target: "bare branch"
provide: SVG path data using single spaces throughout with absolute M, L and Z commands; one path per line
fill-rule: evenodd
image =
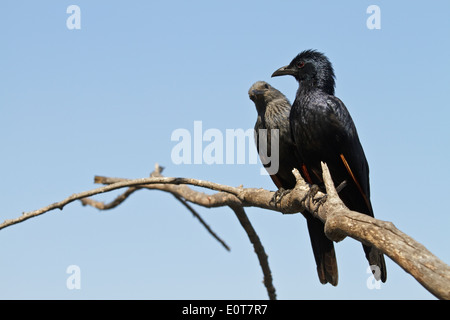
M 340 241 L 347 236 L 351 237 L 363 243 L 376 247 L 409 273 L 430 292 L 440 299 L 450 299 L 450 267 L 435 256 L 422 245 L 396 228 L 391 222 L 382 221 L 360 213 L 349 210 L 341 201 L 335 188 L 327 167 L 323 163 L 323 174 L 327 192 L 326 196 L 319 191 L 313 198 L 310 192 L 310 187 L 301 177 L 297 170 L 292 171 L 298 181 L 295 188 L 280 200 L 278 206 L 272 203 L 274 192 L 261 189 L 225 186 L 220 184 L 202 180 L 183 178 L 154 177 L 130 180 L 115 178 L 96 177 L 96 182 L 107 183 L 103 187 L 75 194 L 61 201 L 31 212 L 24 213 L 18 218 L 7 220 L 0 225 L 0 229 L 13 225 L 55 209 L 60 209 L 75 200 L 122 188 L 130 188 L 125 192 L 108 205 L 112 206 L 122 202 L 133 192 L 133 188 L 142 189 L 156 189 L 169 192 L 181 199 L 208 208 L 226 206 L 232 208 L 244 228 L 246 224 L 243 215 L 245 215 L 244 207 L 252 206 L 285 213 L 295 213 L 312 214 L 324 222 L 326 235 L 334 241 Z M 247 227 L 246 231 L 254 246 L 263 269 L 267 255 L 256 246 L 257 241 L 252 230 Z M 188 185 L 196 186 L 218 191 L 210 195 L 191 189 Z M 266 287 L 271 297 L 271 277 L 264 272 Z
M 266 288 L 270 299 L 272 300 L 276 300 L 276 291 L 273 285 L 273 281 L 271 272 L 268 261 L 268 257 L 260 240 L 256 232 L 246 214 L 241 202 L 236 198 L 235 203 L 229 203 L 230 208 L 234 211 L 242 227 L 243 227 L 247 234 L 251 243 L 253 244 L 255 252 L 257 256 L 264 275 L 264 284 Z
M 264 284 L 267 290 L 270 299 L 275 301 L 276 297 L 275 288 L 273 285 L 273 281 L 268 261 L 268 257 L 260 240 L 250 221 L 247 216 L 240 200 L 229 194 L 224 193 L 213 195 L 214 199 L 216 195 L 221 195 L 220 199 L 221 205 L 228 205 L 234 212 L 239 221 L 246 232 L 253 246 L 263 272 L 264 278 Z M 164 185 L 151 185 L 142 187 L 146 188 L 163 190 L 172 193 L 175 198 L 188 208 L 200 221 L 211 234 L 229 251 L 229 248 L 210 228 L 188 203 L 184 199 L 185 197 L 189 198 L 193 202 L 199 202 L 199 199 L 202 198 L 208 202 L 208 207 L 214 206 L 210 196 L 193 190 L 186 186 Z M 94 180 L 96 183 L 111 184 L 126 180 L 127 179 L 111 178 L 96 176 Z M 154 170 L 151 175 L 153 177 L 161 177 L 162 170 L 157 163 Z M 82 199 L 82 201 L 89 200 L 87 199 Z
M 106 204 L 102 202 L 97 201 L 91 198 L 86 198 L 80 199 L 83 205 L 89 205 L 96 208 L 100 210 L 108 210 L 114 208 L 120 204 L 140 187 L 130 187 L 122 194 L 117 197 L 111 202 Z M 195 209 L 186 202 L 180 195 L 173 193 L 173 196 L 189 210 L 193 215 L 218 242 L 228 251 L 230 251 L 230 247 L 216 234 L 204 220 L 195 210 Z M 115 183 L 121 181 L 129 181 L 129 179 L 111 178 L 96 176 L 94 179 L 94 183 L 107 184 Z M 155 166 L 155 170 L 149 175 L 152 177 L 162 177 L 163 168 L 156 163 Z
M 174 195 L 174 197 L 184 205 L 199 221 L 212 236 L 228 251 L 230 251 L 230 247 L 217 235 L 203 219 L 186 201 L 179 196 L 178 195 Z
M 372 217 L 347 209 L 338 196 L 331 178 L 327 165 L 322 162 L 323 175 L 328 197 L 326 202 L 319 210 L 319 217 L 325 221 L 325 230 L 328 237 L 333 240 L 340 241 L 345 234 L 361 242 L 374 246 L 388 256 L 406 271 L 409 273 L 431 293 L 441 299 L 450 299 L 450 267 L 431 253 L 421 244 L 395 227 L 393 223 L 376 219 Z
M 187 184 L 207 188 L 218 191 L 221 191 L 233 194 L 239 194 L 239 189 L 234 187 L 226 186 L 211 182 L 201 180 L 186 178 L 165 178 L 167 177 L 155 178 L 151 177 L 149 178 L 144 178 L 122 181 L 98 188 L 74 194 L 61 201 L 52 204 L 37 210 L 22 213 L 20 217 L 13 219 L 6 219 L 0 226 L 0 230 L 10 226 L 40 215 L 53 210 L 58 209 L 62 210 L 64 206 L 76 200 L 78 200 L 95 195 L 127 187 L 133 187 L 155 184 L 172 184 L 176 185 L 181 184 Z
M 135 187 L 131 187 L 126 190 L 126 191 L 115 198 L 112 202 L 104 204 L 106 203 L 98 201 L 97 201 L 91 198 L 81 198 L 80 200 L 83 205 L 83 206 L 88 205 L 89 205 L 96 208 L 100 210 L 108 210 L 112 209 L 116 207 L 126 200 L 129 196 L 139 189 L 139 188 Z

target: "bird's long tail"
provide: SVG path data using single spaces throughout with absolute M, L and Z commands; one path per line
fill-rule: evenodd
M 369 246 L 363 245 L 363 248 L 365 252 L 366 258 L 368 261 L 372 271 L 376 280 L 381 280 L 383 283 L 386 282 L 387 276 L 387 270 L 386 268 L 384 256 L 377 248 Z
M 336 257 L 333 242 L 327 238 L 324 232 L 324 223 L 320 220 L 313 217 L 307 217 L 307 222 L 312 248 L 317 266 L 317 270 L 320 282 L 323 284 L 329 283 L 336 287 L 338 281 L 338 271 Z

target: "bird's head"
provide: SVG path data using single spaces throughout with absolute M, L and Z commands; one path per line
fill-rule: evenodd
M 314 87 L 317 87 L 322 89 L 329 94 L 334 94 L 335 78 L 333 68 L 331 63 L 325 55 L 315 50 L 305 50 L 296 56 L 289 65 L 280 68 L 273 73 L 272 77 L 287 75 L 292 75 L 299 83 Z
M 256 103 L 257 102 L 266 103 L 276 99 L 284 97 L 283 94 L 266 82 L 262 81 L 256 81 L 251 87 L 248 92 L 249 96 L 250 99 Z
M 254 103 L 256 107 L 258 114 L 263 114 L 267 108 L 271 109 L 274 108 L 278 108 L 281 106 L 286 107 L 287 105 L 290 109 L 290 104 L 287 98 L 280 91 L 276 89 L 266 82 L 262 81 L 256 81 L 250 88 L 248 92 L 250 98 Z

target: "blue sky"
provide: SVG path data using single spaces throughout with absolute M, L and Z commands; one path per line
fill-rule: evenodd
M 267 80 L 293 101 L 297 85 L 293 77 L 269 78 L 273 71 L 286 64 L 301 50 L 314 48 L 325 53 L 333 63 L 337 77 L 336 95 L 343 100 L 353 116 L 370 165 L 372 200 L 376 217 L 391 222 L 421 243 L 445 262 L 450 262 L 448 247 L 450 218 L 444 196 L 448 191 L 449 125 L 448 91 L 450 83 L 448 2 L 377 1 L 318 1 L 164 1 L 2 1 L 0 5 L 0 136 L 2 149 L 0 167 L 2 201 L 0 215 L 2 221 L 60 200 L 76 192 L 94 188 L 93 175 L 139 178 L 149 175 L 156 161 L 165 167 L 164 175 L 199 178 L 231 185 L 275 189 L 269 177 L 260 175 L 260 164 L 173 164 L 171 133 L 180 127 L 192 131 L 195 121 L 202 121 L 203 129 L 213 128 L 221 130 L 253 127 L 257 113 L 246 93 L 254 81 Z M 156 191 L 140 191 L 115 210 L 102 212 L 76 203 L 0 231 L 0 299 L 267 299 L 260 268 L 249 242 L 233 213 L 227 208 L 197 210 L 232 249 L 227 253 L 171 195 Z M 250 207 L 247 212 L 267 252 L 279 299 L 433 299 L 432 295 L 388 258 L 388 281 L 378 289 L 367 288 L 367 265 L 360 244 L 349 238 L 335 245 L 340 275 L 338 288 L 319 284 L 304 219 L 299 215 L 285 215 Z M 66 8 L 73 3 L 81 8 L 81 30 L 68 30 Z M 381 8 L 381 30 L 368 30 L 366 7 L 374 4 Z M 76 264 L 81 270 L 81 289 L 68 290 L 66 268 Z M 107 202 L 117 193 L 96 197 Z

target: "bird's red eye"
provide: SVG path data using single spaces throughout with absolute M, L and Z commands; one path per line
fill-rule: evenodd
M 301 61 L 297 63 L 297 67 L 299 68 L 303 68 L 305 64 L 304 61 Z

